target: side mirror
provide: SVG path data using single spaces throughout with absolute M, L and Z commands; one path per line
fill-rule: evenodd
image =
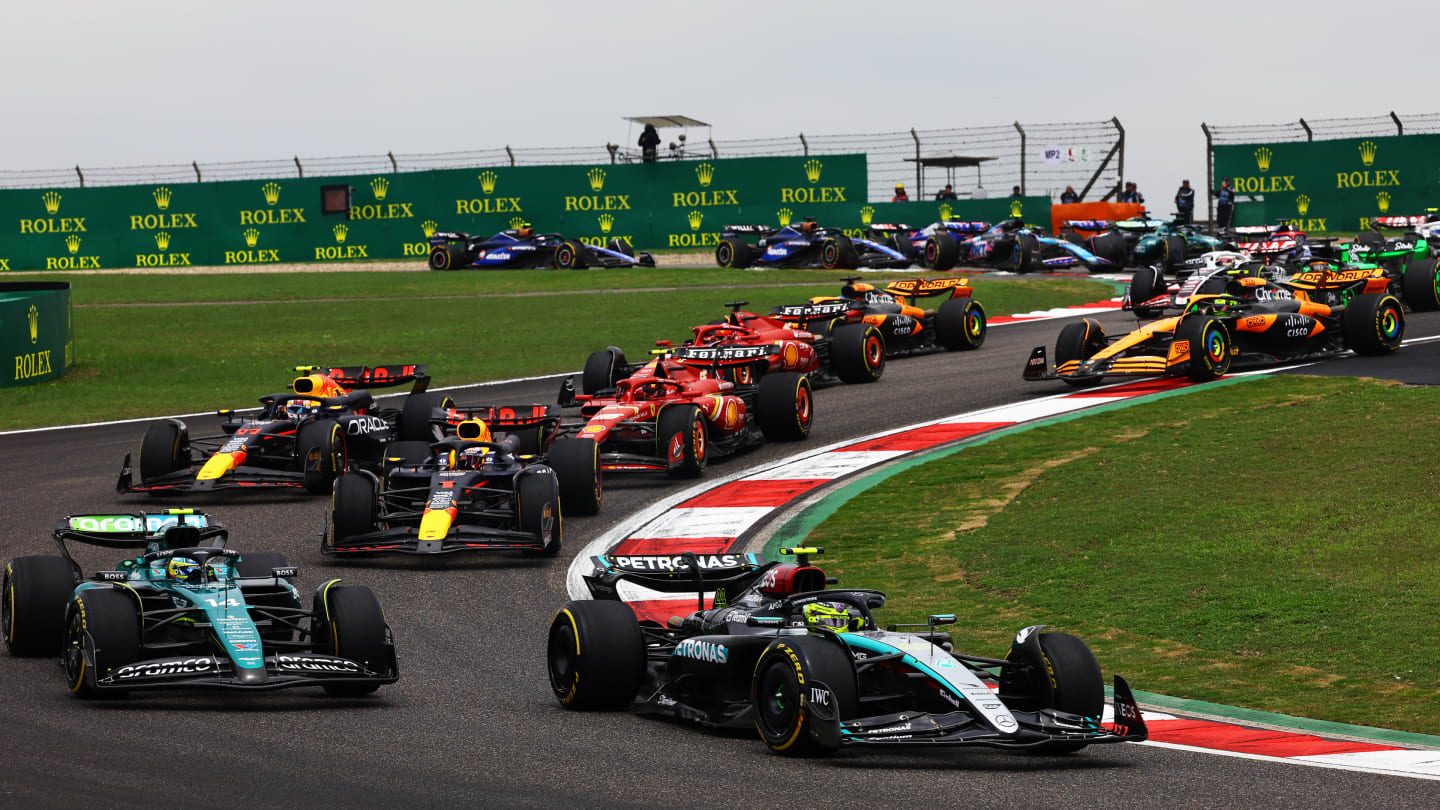
M 958 621 L 955 614 L 933 614 L 928 617 L 928 623 L 932 626 L 954 624 Z

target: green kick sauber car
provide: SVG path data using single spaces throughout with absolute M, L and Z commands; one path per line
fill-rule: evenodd
M 21 656 L 59 655 L 69 688 L 79 698 L 116 697 L 137 689 L 215 688 L 259 691 L 317 685 L 334 695 L 359 697 L 399 678 L 392 633 L 370 588 L 329 581 L 318 587 L 307 611 L 292 580 L 298 572 L 278 553 L 245 553 L 227 548 L 228 531 L 208 515 L 186 509 L 166 509 L 156 513 L 67 516 L 53 528 L 60 555 L 19 557 L 6 564 L 0 608 L 0 631 L 11 654 Z M 69 540 L 112 549 L 143 549 L 143 553 L 87 578 L 65 544 Z

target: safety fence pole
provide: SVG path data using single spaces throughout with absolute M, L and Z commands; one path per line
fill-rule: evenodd
M 913 127 L 910 131 L 915 144 L 916 183 L 917 195 L 916 200 L 923 199 L 924 194 L 923 181 L 923 165 L 921 161 L 921 143 L 916 131 Z
M 1214 214 L 1213 191 L 1214 187 L 1213 176 L 1214 172 L 1213 139 L 1211 131 L 1206 123 L 1202 122 L 1201 126 L 1206 138 L 1206 185 L 1207 215 L 1213 223 Z
M 809 156 L 808 143 L 802 131 L 799 135 L 799 138 L 802 144 L 803 153 L 805 156 Z
M 398 164 L 392 150 L 387 152 L 387 156 L 392 164 L 392 173 L 398 173 Z
M 298 176 L 302 178 L 304 177 L 303 167 L 297 155 L 293 159 L 297 168 Z
M 1395 112 L 1391 110 L 1390 115 L 1397 128 L 1397 135 L 1403 136 L 1403 124 Z
M 79 179 L 79 184 L 81 188 L 84 188 L 85 184 L 84 176 L 78 163 L 75 167 L 75 171 Z
M 1026 194 L 1027 142 L 1026 132 L 1018 121 L 1014 121 L 1014 127 L 1019 132 L 1020 138 L 1020 186 L 1022 196 Z

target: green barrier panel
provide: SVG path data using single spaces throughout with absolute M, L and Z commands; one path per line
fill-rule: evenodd
M 997 220 L 1017 215 L 1034 222 L 1048 221 L 1049 200 L 1043 197 L 903 203 L 866 203 L 867 173 L 864 155 L 826 155 L 814 157 L 745 158 L 644 164 L 514 167 L 376 175 L 69 189 L 0 190 L 0 270 L 73 270 L 137 267 L 237 266 L 374 259 L 426 259 L 428 236 L 440 230 L 486 235 L 524 222 L 594 244 L 622 236 L 641 249 L 712 248 L 725 224 L 773 224 L 808 217 L 855 230 L 872 221 L 922 225 L 944 218 Z M 352 187 L 350 216 L 320 214 L 321 187 L 339 184 Z
M 1260 195 L 1263 200 L 1237 202 L 1235 213 L 1237 225 L 1268 224 L 1280 218 L 1293 218 L 1304 230 L 1319 231 L 1364 230 L 1375 216 L 1417 214 L 1440 203 L 1440 166 L 1433 158 L 1440 150 L 1440 134 L 1341 139 L 1325 141 L 1218 146 L 1214 148 L 1216 182 L 1228 175 L 1239 195 Z
M 59 378 L 72 370 L 74 359 L 74 347 L 70 297 L 70 284 L 66 282 L 28 282 L 24 283 L 0 283 L 0 351 L 6 359 L 6 372 L 0 376 L 0 387 L 13 387 L 38 383 Z

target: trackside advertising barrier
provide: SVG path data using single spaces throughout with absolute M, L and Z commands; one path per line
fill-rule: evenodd
M 1440 164 L 1435 158 L 1440 152 L 1440 134 L 1423 134 L 1402 136 L 1362 137 L 1310 142 L 1257 143 L 1214 147 L 1214 172 L 1217 187 L 1221 177 L 1230 177 L 1238 196 L 1234 219 L 1237 225 L 1267 224 L 1279 218 L 1291 218 L 1307 231 L 1332 231 L 1365 229 L 1376 215 L 1412 215 L 1440 204 Z
M 898 204 L 866 202 L 866 160 L 864 155 L 826 155 L 585 166 L 505 167 L 354 176 L 157 185 L 0 191 L 0 271 L 249 265 L 410 258 L 422 263 L 428 253 L 426 239 L 438 230 L 488 234 L 522 223 L 598 245 L 622 236 L 638 247 L 657 250 L 714 247 L 725 224 L 781 224 L 806 218 L 857 230 L 872 222 L 929 223 L 941 218 L 1002 219 L 1013 215 L 1041 223 L 1049 215 L 1047 197 Z M 337 216 L 321 214 L 321 188 L 338 185 L 350 188 L 350 208 Z
M 52 380 L 63 376 L 71 370 L 74 360 L 74 346 L 69 282 L 27 282 L 23 283 L 0 283 L 0 354 L 5 360 L 5 372 L 0 375 L 0 387 L 14 387 Z

